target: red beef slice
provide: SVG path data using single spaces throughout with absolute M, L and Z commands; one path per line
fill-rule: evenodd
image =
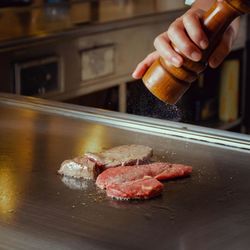
M 137 180 L 142 179 L 146 176 L 150 176 L 159 180 L 163 180 L 172 179 L 178 177 L 183 177 L 189 175 L 192 171 L 192 167 L 179 164 L 159 163 L 151 163 L 153 164 L 134 166 L 124 166 L 113 168 L 108 169 L 103 172 L 97 177 L 96 184 L 99 188 L 106 189 L 109 185 L 118 184 L 122 184 L 128 182 Z
M 163 188 L 163 184 L 154 178 L 150 177 L 145 177 L 145 178 L 133 181 L 129 181 L 124 183 L 118 184 L 112 184 L 108 186 L 106 190 L 107 196 L 114 198 L 123 200 L 134 199 L 148 199 L 157 196 L 162 192 Z

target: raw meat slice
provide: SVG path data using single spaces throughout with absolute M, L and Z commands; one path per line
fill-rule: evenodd
M 193 167 L 180 164 L 172 164 L 168 167 L 170 168 L 165 169 L 165 170 L 158 174 L 153 172 L 154 170 L 155 169 L 151 168 L 153 174 L 157 180 L 163 180 L 172 179 L 180 177 L 184 177 L 188 175 L 192 172 L 192 168 Z
M 146 175 L 161 180 L 172 179 L 178 177 L 183 177 L 189 175 L 192 171 L 192 167 L 179 164 L 159 163 L 152 163 L 147 165 L 131 166 L 122 166 L 114 168 L 110 168 L 101 173 L 97 178 L 96 184 L 99 188 L 104 189 L 108 187 L 109 185 L 125 183 L 129 181 L 134 181 L 139 179 L 143 179 Z
M 148 199 L 160 195 L 163 189 L 163 184 L 154 178 L 150 177 L 146 177 L 135 181 L 131 181 L 119 184 L 113 184 L 108 186 L 106 191 L 107 195 L 107 196 L 118 199 L 122 200 L 137 199 Z
M 151 147 L 140 145 L 124 145 L 116 147 L 104 151 L 99 153 L 86 153 L 85 156 L 91 160 L 96 162 L 97 164 L 105 169 L 107 168 L 120 166 L 140 164 L 146 163 L 152 157 L 153 151 Z
M 59 174 L 76 178 L 80 178 L 89 179 L 95 180 L 97 176 L 101 171 L 99 167 L 97 166 L 95 162 L 93 162 L 87 158 L 82 156 L 83 157 L 77 157 L 73 159 L 69 160 L 65 160 L 61 165 L 60 169 L 58 171 Z

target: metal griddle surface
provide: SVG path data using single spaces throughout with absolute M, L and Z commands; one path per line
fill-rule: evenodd
M 53 113 L 53 107 L 38 110 L 21 106 L 9 105 L 2 102 L 0 110 L 0 249 L 188 249 L 249 249 L 250 241 L 250 180 L 249 151 L 220 146 L 179 137 L 157 135 L 141 130 L 136 131 L 104 124 L 93 121 L 85 121 L 84 116 L 79 118 Z M 192 176 L 188 178 L 165 182 L 163 195 L 158 198 L 146 201 L 121 202 L 109 199 L 91 182 L 75 182 L 71 179 L 62 179 L 56 173 L 62 161 L 88 151 L 96 151 L 113 146 L 133 143 L 148 145 L 154 148 L 155 158 L 159 160 L 189 164 L 193 166 L 194 170 Z

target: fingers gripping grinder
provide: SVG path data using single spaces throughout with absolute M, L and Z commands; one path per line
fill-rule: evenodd
M 204 71 L 207 65 L 207 60 L 219 42 L 224 32 L 234 19 L 239 16 L 250 12 L 250 0 L 226 0 L 215 2 L 210 10 L 205 13 L 201 21 L 205 32 L 209 40 L 209 47 L 203 51 L 202 58 L 200 62 L 194 62 L 184 57 L 184 63 L 181 68 L 177 68 L 161 58 L 157 59 L 146 72 L 143 77 L 143 81 L 146 86 L 156 97 L 164 102 L 171 104 L 175 104 L 182 96 L 190 86 L 193 81 L 197 79 L 199 74 Z M 172 44 L 173 48 L 179 53 L 178 49 Z

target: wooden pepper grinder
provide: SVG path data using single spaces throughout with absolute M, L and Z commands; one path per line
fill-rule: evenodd
M 201 61 L 195 62 L 183 56 L 184 62 L 181 68 L 176 67 L 161 58 L 155 61 L 143 76 L 143 81 L 146 86 L 156 97 L 164 102 L 171 104 L 175 104 L 182 96 L 190 86 L 193 81 L 197 79 L 199 74 L 206 69 L 208 58 L 216 47 L 226 29 L 235 18 L 246 13 L 250 13 L 250 0 L 225 0 L 221 2 L 215 2 L 209 11 L 205 13 L 202 19 L 204 30 L 209 40 L 209 47 L 203 51 Z M 174 49 L 179 53 L 178 49 L 172 44 Z

